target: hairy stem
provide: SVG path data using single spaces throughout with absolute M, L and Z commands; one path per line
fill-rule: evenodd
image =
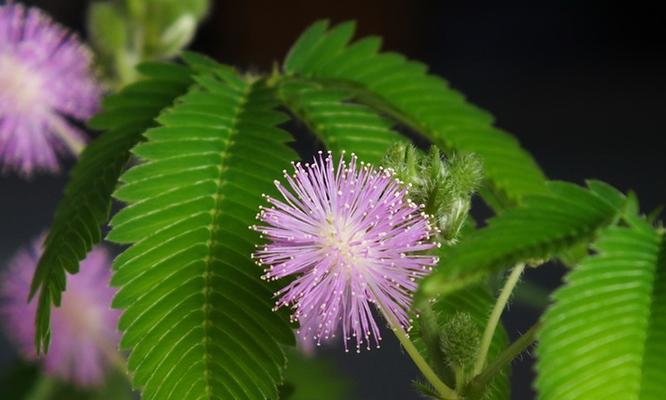
M 444 400 L 459 400 L 460 398 L 457 392 L 455 391 L 442 381 L 418 351 L 401 325 L 390 312 L 382 312 L 389 323 L 392 330 L 407 353 L 426 379 L 435 389 Z M 379 310 L 389 310 L 382 303 L 378 301 Z M 375 298 L 378 298 L 375 293 Z M 371 289 L 373 293 L 375 292 Z
M 490 317 L 485 328 L 481 341 L 478 354 L 475 363 L 472 376 L 475 376 L 480 374 L 485 364 L 489 348 L 497 326 L 499 322 L 502 313 L 514 288 L 518 282 L 521 275 L 525 267 L 525 264 L 518 264 L 513 269 L 503 287 L 491 313 Z
M 462 366 L 455 366 L 454 368 L 455 382 L 455 386 L 457 391 L 462 391 L 465 383 L 464 371 Z
M 538 322 L 522 335 L 507 348 L 498 355 L 496 359 L 491 362 L 489 366 L 485 369 L 469 383 L 465 391 L 470 398 L 474 398 L 482 393 L 486 386 L 500 371 L 503 367 L 511 363 L 511 361 L 532 345 L 535 339 L 537 333 L 541 327 L 541 323 Z
M 389 322 L 394 333 L 407 353 L 424 376 L 428 381 L 444 399 L 452 400 L 460 399 L 457 393 L 442 381 L 438 377 L 418 351 L 401 326 L 392 318 L 388 318 Z

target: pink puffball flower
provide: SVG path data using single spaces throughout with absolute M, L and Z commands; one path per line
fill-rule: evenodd
M 306 344 L 310 339 L 317 344 L 333 338 L 341 325 L 346 352 L 350 339 L 355 338 L 357 353 L 363 344 L 370 350 L 371 337 L 380 346 L 381 334 L 372 312 L 370 304 L 377 308 L 394 327 L 398 323 L 402 329 L 410 330 L 409 309 L 417 280 L 430 272 L 437 258 L 423 253 L 437 245 L 430 240 L 432 231 L 427 215 L 407 197 L 408 191 L 394 176 L 391 170 L 374 168 L 362 162 L 358 167 L 356 155 L 347 165 L 342 155 L 336 169 L 330 151 L 325 159 L 321 152 L 312 164 L 294 163 L 295 174 L 291 176 L 283 172 L 290 189 L 275 181 L 283 200 L 267 197 L 271 207 L 262 207 L 257 218 L 266 225 L 252 227 L 269 241 L 252 255 L 258 263 L 266 267 L 264 279 L 275 280 L 291 276 L 295 278 L 275 295 L 279 297 L 275 307 L 288 306 L 294 309 L 292 318 L 300 323 L 299 333 Z
M 116 328 L 120 312 L 109 307 L 116 290 L 109 287 L 111 272 L 109 254 L 103 247 L 95 247 L 80 265 L 80 272 L 69 277 L 67 284 L 67 289 L 63 294 L 61 307 L 52 309 L 51 320 L 52 339 L 49 351 L 42 359 L 47 374 L 64 380 L 79 386 L 92 386 L 102 384 L 110 362 L 119 360 L 118 345 L 120 335 Z M 43 237 L 39 237 L 29 248 L 21 249 L 10 262 L 8 269 L 4 274 L 0 288 L 1 301 L 0 312 L 6 333 L 24 357 L 31 360 L 36 358 L 34 343 L 35 331 L 36 301 L 27 303 L 32 277 L 42 251 Z
M 85 120 L 92 116 L 97 109 L 102 91 L 91 71 L 92 56 L 88 49 L 64 28 L 54 22 L 37 8 L 26 8 L 19 4 L 0 5 L 0 164 L 4 171 L 15 170 L 25 176 L 31 176 L 36 170 L 59 171 L 59 164 L 56 154 L 67 150 L 77 155 L 85 144 L 85 135 L 70 120 Z

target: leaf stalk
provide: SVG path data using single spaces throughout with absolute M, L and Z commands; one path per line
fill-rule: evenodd
M 512 292 L 519 280 L 525 267 L 525 263 L 520 263 L 513 268 L 506 282 L 500 293 L 492 311 L 484 331 L 473 371 L 472 376 L 476 376 L 480 374 L 485 364 L 491 342 L 503 311 L 509 299 Z
M 541 327 L 541 322 L 538 322 L 529 329 L 496 357 L 482 372 L 469 382 L 465 390 L 466 395 L 470 398 L 474 398 L 482 393 L 485 388 L 499 372 L 515 358 L 532 345 L 538 332 Z

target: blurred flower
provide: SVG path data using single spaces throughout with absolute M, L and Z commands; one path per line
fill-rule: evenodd
M 13 169 L 28 177 L 36 170 L 42 169 L 54 172 L 60 169 L 56 153 L 66 150 L 78 155 L 84 144 L 86 136 L 71 123 L 69 119 L 84 120 L 93 115 L 98 106 L 101 90 L 91 72 L 91 54 L 77 39 L 35 7 L 27 9 L 19 4 L 0 6 L 0 162 L 4 170 Z
M 115 290 L 109 287 L 111 271 L 110 266 L 110 258 L 106 250 L 98 246 L 92 250 L 81 264 L 80 272 L 69 277 L 67 290 L 63 294 L 61 307 L 52 309 L 51 321 L 52 339 L 49 352 L 42 360 L 48 374 L 82 386 L 96 385 L 103 381 L 107 365 L 120 359 L 117 348 L 120 335 L 116 329 L 119 314 L 119 310 L 112 310 L 110 306 Z M 29 248 L 21 249 L 10 262 L 8 270 L 4 273 L 0 288 L 2 299 L 0 312 L 7 334 L 17 346 L 22 355 L 29 359 L 36 358 L 34 346 L 36 302 L 27 303 L 31 280 L 42 251 L 43 237 L 39 237 Z
M 330 152 L 325 160 L 321 154 L 312 164 L 295 164 L 295 173 L 292 177 L 285 172 L 291 191 L 276 181 L 276 185 L 284 200 L 267 197 L 271 208 L 262 207 L 258 219 L 267 225 L 252 227 L 269 239 L 270 243 L 258 250 L 253 256 L 260 264 L 268 267 L 264 279 L 276 280 L 292 275 L 296 278 L 275 294 L 280 297 L 275 307 L 290 306 L 295 310 L 292 318 L 300 323 L 300 335 L 305 338 L 304 343 L 312 338 L 317 344 L 334 337 L 341 323 L 346 351 L 348 341 L 355 337 L 357 353 L 363 343 L 370 350 L 370 335 L 379 348 L 381 335 L 369 304 L 374 304 L 393 325 L 400 324 L 404 330 L 411 326 L 408 313 L 416 279 L 428 274 L 437 258 L 420 253 L 435 246 L 430 240 L 431 229 L 426 215 L 406 197 L 407 192 L 390 170 L 376 169 L 362 163 L 358 169 L 355 155 L 347 166 L 342 156 L 336 170 Z

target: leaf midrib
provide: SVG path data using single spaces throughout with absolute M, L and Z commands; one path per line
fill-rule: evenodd
M 223 177 L 226 170 L 224 166 L 233 146 L 233 142 L 232 137 L 238 134 L 237 126 L 240 120 L 239 116 L 242 114 L 249 95 L 253 88 L 253 84 L 248 84 L 245 88 L 243 92 L 234 117 L 231 124 L 232 128 L 227 140 L 227 145 L 221 155 L 219 172 L 216 181 L 217 190 L 214 196 L 215 200 L 211 224 L 209 225 L 208 256 L 205 262 L 206 268 L 205 268 L 203 289 L 204 301 L 203 307 L 204 317 L 202 324 L 204 335 L 203 345 L 204 347 L 204 376 L 206 396 L 210 399 L 214 398 L 212 394 L 214 387 L 214 376 L 211 372 L 213 361 L 210 357 L 211 352 L 210 348 L 212 339 L 210 329 L 212 323 L 211 313 L 210 294 L 213 290 L 211 282 L 213 273 L 212 271 L 214 256 L 216 234 L 220 228 L 219 218 L 221 214 L 222 203 L 224 196 L 222 192 L 224 185 L 224 181 Z
M 214 197 L 214 205 L 211 222 L 209 226 L 208 256 L 205 262 L 206 267 L 203 277 L 204 280 L 203 289 L 204 302 L 203 307 L 204 318 L 202 322 L 202 327 L 204 334 L 204 338 L 203 342 L 204 348 L 204 377 L 206 396 L 213 399 L 214 374 L 211 373 L 212 365 L 215 361 L 211 359 L 211 336 L 210 327 L 212 324 L 210 298 L 210 294 L 214 290 L 211 283 L 213 275 L 212 267 L 214 259 L 214 252 L 216 245 L 215 237 L 220 229 L 219 219 L 222 213 L 221 209 L 224 196 L 222 192 L 224 185 L 224 174 L 226 170 L 224 166 L 231 152 L 233 145 L 232 137 L 238 134 L 237 126 L 240 120 L 239 116 L 242 114 L 248 98 L 253 86 L 251 84 L 246 86 L 242 94 L 234 116 L 231 122 L 232 128 L 225 148 L 220 157 L 220 166 L 216 180 L 215 178 L 216 190 Z

